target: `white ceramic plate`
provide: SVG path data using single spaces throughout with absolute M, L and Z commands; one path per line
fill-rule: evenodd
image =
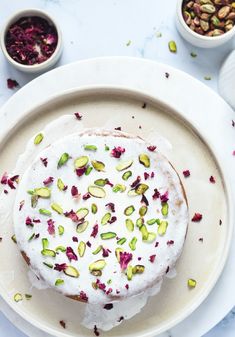
M 228 249 L 231 230 L 231 209 L 228 198 L 226 169 L 230 158 L 232 166 L 232 142 L 228 130 L 223 149 L 220 148 L 221 142 L 216 141 L 217 135 L 215 131 L 205 132 L 205 120 L 198 114 L 193 123 L 183 122 L 183 117 L 192 122 L 192 109 L 198 102 L 191 103 L 185 99 L 179 114 L 162 103 L 168 101 L 177 107 L 178 101 L 189 93 L 178 85 L 186 76 L 168 67 L 144 61 L 129 59 L 103 59 L 83 62 L 58 69 L 36 80 L 24 88 L 3 108 L 2 123 L 5 127 L 1 134 L 5 144 L 1 152 L 1 161 L 8 170 L 14 166 L 15 159 L 22 150 L 26 140 L 49 120 L 68 112 L 84 111 L 84 126 L 101 126 L 111 119 L 113 126 L 123 126 L 124 131 L 136 133 L 146 137 L 155 124 L 160 134 L 168 139 L 173 146 L 173 150 L 168 153 L 169 158 L 180 172 L 189 167 L 194 173 L 194 177 L 189 178 L 185 185 L 189 199 L 191 215 L 200 209 L 206 220 L 200 226 L 190 225 L 184 253 L 177 267 L 177 277 L 164 283 L 164 288 L 158 297 L 151 300 L 140 316 L 105 334 L 111 336 L 150 336 L 167 329 L 192 312 L 201 302 L 212 288 L 222 269 Z M 66 299 L 50 290 L 49 295 L 53 303 L 45 307 L 48 291 L 33 291 L 33 300 L 17 305 L 11 300 L 13 291 L 27 292 L 29 285 L 25 272 L 27 268 L 17 254 L 17 250 L 9 240 L 3 240 L 0 253 L 4 255 L 6 250 L 12 252 L 2 265 L 1 272 L 14 269 L 16 278 L 10 282 L 5 277 L 1 277 L 2 295 L 17 312 L 42 329 L 58 336 L 88 336 L 93 334 L 79 326 L 78 316 L 82 305 Z M 43 105 L 39 104 L 47 97 L 63 88 L 51 89 L 54 80 L 60 83 L 67 79 L 71 88 L 75 79 L 68 77 L 76 74 L 80 78 L 76 85 L 88 84 L 83 76 L 88 76 L 95 87 L 62 94 L 48 101 Z M 206 91 L 205 99 L 210 100 L 210 107 L 217 109 L 219 104 L 230 113 L 228 106 L 206 87 L 202 86 L 201 94 Z M 97 88 L 102 84 L 120 84 L 139 90 L 134 92 L 112 88 Z M 193 276 L 198 280 L 198 286 L 193 292 L 189 292 L 186 286 L 187 278 Z M 222 166 L 221 173 L 217 163 L 205 142 L 213 143 L 213 151 Z M 68 320 L 68 329 L 63 332 L 58 323 L 60 319 Z M 22 99 L 30 92 L 33 100 L 32 104 L 28 104 Z M 213 186 L 208 181 L 210 175 L 216 176 L 217 183 Z M 198 128 L 206 141 L 203 142 L 195 131 L 192 125 Z M 208 116 L 207 121 L 215 125 L 219 119 Z M 198 237 L 204 237 L 206 242 L 199 246 Z M 157 95 L 155 90 L 156 85 L 162 85 Z M 218 226 L 219 218 L 223 218 L 223 226 Z M 6 228 L 6 236 L 10 236 L 11 228 Z M 147 108 L 142 110 L 142 102 L 147 102 Z M 12 118 L 12 108 L 19 118 Z M 169 78 L 164 77 L 166 70 L 170 74 Z M 152 96 L 146 96 L 143 92 L 148 92 Z M 8 132 L 15 126 L 14 133 Z M 116 69 L 115 73 L 110 73 L 111 69 Z M 39 93 L 35 88 L 43 88 Z M 41 97 L 40 92 L 46 95 Z M 156 99 L 160 97 L 163 102 Z M 135 114 L 135 119 L 130 118 Z M 172 94 L 173 100 L 169 99 Z

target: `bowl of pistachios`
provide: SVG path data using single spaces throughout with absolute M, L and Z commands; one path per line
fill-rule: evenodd
M 178 0 L 177 5 L 176 25 L 179 32 L 185 40 L 198 47 L 209 48 L 217 47 L 225 43 L 233 37 L 235 33 L 235 0 Z

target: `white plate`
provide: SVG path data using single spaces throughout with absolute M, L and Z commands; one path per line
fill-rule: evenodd
M 219 173 L 216 169 L 214 161 L 205 145 L 183 125 L 178 121 L 172 122 L 172 111 L 170 117 L 160 111 L 165 108 L 158 102 L 153 100 L 153 107 L 145 110 L 141 110 L 140 102 L 152 99 L 142 96 L 142 92 L 147 92 L 155 98 L 160 98 L 164 102 L 169 102 L 180 110 L 180 115 L 185 117 L 188 121 L 192 120 L 194 108 L 200 109 L 193 123 L 210 143 L 213 143 L 214 151 L 219 158 L 219 162 L 223 164 L 223 171 L 235 164 L 232 156 L 232 136 L 229 132 L 231 127 L 230 120 L 223 119 L 223 112 L 228 111 L 232 115 L 231 111 L 225 103 L 215 94 L 186 75 L 171 68 L 151 62 L 132 59 L 108 59 L 92 60 L 71 65 L 58 69 L 34 81 L 17 93 L 3 108 L 4 118 L 1 122 L 7 127 L 1 132 L 2 136 L 15 125 L 22 128 L 20 132 L 16 132 L 7 145 L 11 151 L 7 151 L 6 160 L 6 165 L 11 168 L 14 164 L 15 158 L 22 150 L 22 144 L 39 126 L 44 124 L 45 118 L 51 119 L 53 115 L 41 114 L 38 119 L 32 118 L 27 124 L 27 128 L 22 125 L 22 117 L 29 117 L 30 109 L 52 94 L 74 86 L 79 86 L 90 84 L 97 86 L 103 84 L 125 85 L 131 88 L 141 90 L 141 92 L 132 94 L 126 90 L 119 92 L 119 99 L 116 91 L 109 88 L 109 92 L 97 89 L 102 96 L 98 97 L 90 90 L 81 91 L 83 98 L 78 100 L 79 91 L 75 95 L 68 94 L 70 103 L 61 104 L 61 107 L 56 109 L 52 106 L 46 107 L 57 116 L 77 108 L 78 104 L 89 113 L 86 122 L 88 126 L 97 120 L 92 121 L 89 115 L 93 111 L 100 111 L 101 117 L 97 122 L 103 124 L 112 110 L 117 115 L 122 111 L 129 111 L 120 122 L 124 123 L 124 131 L 137 131 L 138 127 L 137 122 L 143 126 L 141 133 L 145 136 L 156 118 L 163 135 L 170 137 L 174 145 L 180 145 L 180 134 L 185 145 L 185 151 L 182 151 L 182 164 L 177 156 L 172 155 L 172 161 L 176 163 L 180 170 L 185 169 L 181 165 L 189 164 L 184 160 L 198 150 L 197 155 L 203 159 L 201 163 L 204 167 L 201 179 L 208 179 L 208 174 L 216 174 L 218 181 L 216 188 L 223 204 L 223 193 L 227 194 L 220 182 Z M 152 302 L 141 316 L 145 319 L 145 325 L 137 318 L 114 330 L 110 335 L 125 335 L 133 333 L 136 337 L 139 329 L 138 335 L 153 335 L 153 331 L 157 332 L 170 326 L 180 320 L 188 314 L 201 302 L 213 285 L 222 267 L 224 258 L 221 260 L 221 249 L 228 248 L 228 244 L 224 246 L 225 238 L 229 238 L 230 226 L 226 227 L 226 219 L 221 227 L 221 234 L 216 236 L 215 241 L 219 242 L 219 248 L 214 256 L 210 255 L 213 261 L 215 257 L 216 265 L 216 270 L 209 271 L 210 277 L 207 285 L 203 285 L 202 279 L 209 279 L 205 273 L 198 274 L 201 285 L 192 297 L 196 296 L 193 301 L 185 295 L 177 297 L 182 299 L 177 305 L 172 307 L 173 313 L 168 310 L 159 318 L 159 311 L 152 313 L 152 308 L 156 308 Z M 41 323 L 40 327 L 52 332 L 58 324 L 58 320 L 51 321 L 51 326 L 39 318 L 36 322 L 32 308 L 25 308 L 25 305 L 17 306 L 10 299 L 10 303 L 21 315 L 27 309 L 32 315 L 27 317 L 32 323 Z M 218 134 L 221 129 L 227 134 L 223 149 L 218 141 Z M 216 116 L 208 114 L 206 121 L 202 114 L 208 105 L 217 112 Z M 205 122 L 214 126 L 221 120 L 220 130 L 213 129 L 208 133 Z M 127 119 L 131 112 L 137 115 L 135 125 L 129 123 Z M 27 92 L 32 98 L 34 103 L 28 104 L 22 98 L 27 97 Z M 193 193 L 191 194 L 192 203 L 198 203 L 202 198 L 193 199 Z M 167 293 L 174 288 L 168 286 L 172 281 L 166 282 Z M 180 281 L 175 289 L 180 290 L 184 284 Z M 182 272 L 186 263 L 182 264 L 184 255 L 180 261 Z M 195 99 L 192 104 L 190 88 L 193 92 Z M 18 118 L 12 118 L 10 111 L 14 111 Z M 203 100 L 202 103 L 196 99 L 198 93 Z M 69 327 L 79 333 L 79 327 Z M 193 228 L 193 237 L 199 235 Z M 224 218 L 227 212 L 226 205 L 224 205 Z M 205 258 L 204 266 L 211 263 Z M 166 71 L 170 74 L 168 80 L 165 76 Z M 193 151 L 189 151 L 189 145 L 194 147 Z M 6 291 L 3 296 L 9 301 Z M 87 331 L 82 330 L 82 336 L 86 335 Z M 183 88 L 183 80 L 188 82 Z M 155 91 L 156 86 L 159 89 L 157 95 Z M 180 108 L 181 97 L 184 101 Z M 219 217 L 214 210 L 213 216 Z M 16 156 L 9 156 L 13 151 Z M 186 242 L 190 241 L 190 233 Z M 37 88 L 43 89 L 36 93 Z M 33 310 L 39 309 L 38 304 Z M 61 83 L 68 83 L 63 87 Z M 203 202 L 199 206 L 203 209 Z M 215 266 L 212 261 L 212 270 Z M 205 214 L 209 209 L 204 209 Z M 204 254 L 200 257 L 203 261 Z M 190 187 L 188 187 L 188 193 L 190 193 Z M 189 269 L 185 269 L 186 275 Z M 209 184 L 206 189 L 211 188 Z M 198 165 L 190 162 L 191 165 Z M 218 210 L 214 205 L 213 209 Z M 59 332 L 55 332 L 58 337 Z M 208 100 L 209 104 L 204 103 Z M 175 290 L 172 295 L 176 294 Z M 137 101 L 139 104 L 137 109 Z M 123 109 L 128 107 L 128 110 Z

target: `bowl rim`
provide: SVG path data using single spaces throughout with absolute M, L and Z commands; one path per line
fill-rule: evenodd
M 6 58 L 12 65 L 21 70 L 26 71 L 30 70 L 33 71 L 39 71 L 48 67 L 49 67 L 54 60 L 60 53 L 62 49 L 62 34 L 59 26 L 56 20 L 49 14 L 45 11 L 37 8 L 29 8 L 17 11 L 16 11 L 10 16 L 6 19 L 2 26 L 0 34 L 0 43 L 3 53 Z M 5 38 L 7 31 L 11 24 L 19 19 L 24 16 L 28 17 L 33 16 L 38 16 L 47 20 L 54 25 L 58 36 L 57 46 L 56 47 L 53 54 L 46 60 L 41 63 L 34 64 L 32 65 L 28 65 L 22 64 L 16 61 L 11 57 L 6 48 L 5 42 Z
M 186 23 L 183 17 L 182 7 L 184 0 L 178 0 L 177 3 L 177 14 L 180 22 L 184 29 L 195 38 L 199 39 L 203 41 L 208 41 L 209 44 L 212 41 L 220 41 L 225 39 L 227 40 L 232 37 L 235 33 L 235 26 L 230 30 L 221 35 L 212 37 L 198 34 L 189 28 L 189 27 Z

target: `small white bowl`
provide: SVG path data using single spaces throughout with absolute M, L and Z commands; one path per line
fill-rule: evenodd
M 24 72 L 31 73 L 35 73 L 42 72 L 52 67 L 59 59 L 61 55 L 62 51 L 62 35 L 59 27 L 55 20 L 49 15 L 44 11 L 37 9 L 33 8 L 19 11 L 14 14 L 9 18 L 7 20 L 3 26 L 0 37 L 0 42 L 3 53 L 9 63 L 19 70 Z M 47 20 L 51 24 L 55 27 L 58 35 L 58 40 L 56 48 L 53 54 L 45 61 L 39 64 L 29 65 L 22 64 L 15 61 L 8 53 L 5 44 L 5 37 L 9 28 L 12 24 L 18 20 L 23 17 L 29 17 L 31 16 L 37 16 Z
M 197 33 L 190 29 L 184 20 L 183 16 L 182 11 L 183 0 L 178 0 L 177 2 L 176 13 L 176 25 L 179 32 L 185 40 L 195 46 L 205 48 L 212 48 L 217 47 L 225 43 L 232 38 L 235 34 L 235 26 L 229 31 L 222 35 L 213 37 L 204 36 Z

